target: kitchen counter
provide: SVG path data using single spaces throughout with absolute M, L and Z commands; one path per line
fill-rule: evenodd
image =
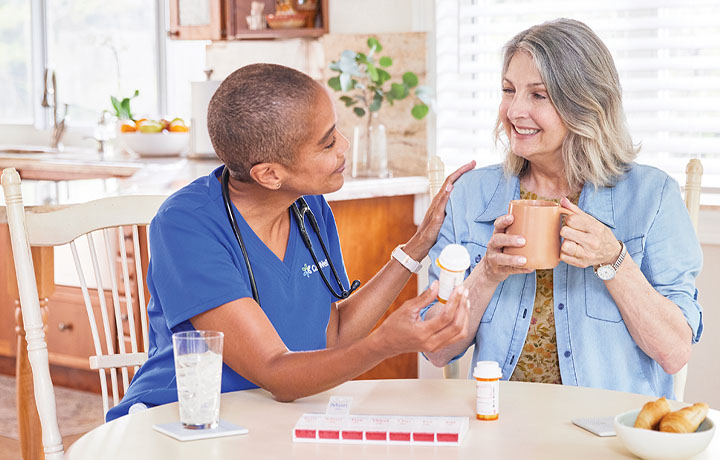
M 120 156 L 103 160 L 96 151 L 79 149 L 65 151 L 58 153 L 45 152 L 29 153 L 22 153 L 13 150 L 13 146 L 0 146 L 0 170 L 9 167 L 15 167 L 24 179 L 49 180 L 64 180 L 121 177 L 130 177 L 142 167 L 142 163 L 137 162 L 126 156 Z
M 184 157 L 156 158 L 136 158 L 124 153 L 101 159 L 95 152 L 85 153 L 0 154 L 0 169 L 13 166 L 20 171 L 23 178 L 23 195 L 26 205 L 48 205 L 77 203 L 106 196 L 133 194 L 154 194 L 169 195 L 198 177 L 208 174 L 222 164 L 216 159 L 192 159 Z M 327 201 L 338 201 L 407 195 L 424 196 L 428 190 L 428 178 L 420 176 L 387 178 L 347 178 L 341 190 L 326 195 Z M 0 205 L 4 205 L 4 196 L 0 196 Z M 5 217 L 0 215 L 0 223 Z

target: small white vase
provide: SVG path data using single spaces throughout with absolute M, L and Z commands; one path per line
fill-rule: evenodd
M 364 118 L 354 127 L 353 134 L 353 141 L 351 177 L 376 177 L 385 178 L 389 176 L 387 151 L 387 138 L 385 126 L 379 120 L 377 112 L 372 112 L 369 120 Z

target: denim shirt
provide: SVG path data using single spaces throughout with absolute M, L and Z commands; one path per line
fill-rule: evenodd
M 611 229 L 616 238 L 624 242 L 630 256 L 655 290 L 678 305 L 692 330 L 692 343 L 698 342 L 702 332 L 702 307 L 698 304 L 695 280 L 702 266 L 702 252 L 676 181 L 660 170 L 648 166 L 632 164 L 629 170 L 617 179 L 614 186 L 607 188 L 584 184 L 578 206 Z M 610 389 L 673 398 L 673 377 L 667 373 L 637 345 L 629 333 L 619 309 L 602 281 L 595 275 L 593 267 L 579 268 L 561 262 L 553 271 L 553 295 L 558 357 L 563 384 Z M 518 176 L 505 177 L 501 164 L 466 172 L 456 183 L 446 209 L 446 216 L 436 244 L 430 251 L 430 260 L 435 261 L 444 247 L 451 243 L 462 244 L 470 253 L 471 265 L 465 276 L 482 260 L 493 232 L 495 219 L 507 213 L 509 201 L 521 197 Z M 480 322 L 474 341 L 475 347 L 473 362 L 488 360 L 499 362 L 505 380 L 511 376 L 526 340 L 535 297 L 536 277 L 534 273 L 511 275 L 497 287 Z M 438 278 L 439 270 L 433 262 L 430 269 L 430 282 Z

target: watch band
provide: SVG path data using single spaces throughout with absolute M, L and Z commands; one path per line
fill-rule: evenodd
M 612 265 L 613 269 L 616 271 L 618 270 L 627 254 L 627 249 L 623 242 L 619 240 L 618 241 L 621 245 L 621 252 L 617 259 Z
M 402 265 L 412 273 L 417 273 L 422 269 L 422 264 L 411 257 L 403 251 L 404 245 L 400 244 L 391 252 L 391 257 L 395 259 Z
M 627 254 L 627 248 L 621 240 L 618 240 L 621 246 L 621 251 L 619 255 L 615 261 L 611 264 L 603 264 L 597 267 L 594 271 L 595 273 L 601 280 L 606 281 L 613 279 L 617 271 L 620 267 L 624 260 Z

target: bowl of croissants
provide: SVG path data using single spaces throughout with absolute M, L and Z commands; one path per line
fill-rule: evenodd
M 715 424 L 707 415 L 709 407 L 706 403 L 698 403 L 673 411 L 668 401 L 664 397 L 657 400 L 646 403 L 642 408 L 629 411 L 616 416 L 614 420 L 614 425 L 617 436 L 630 452 L 645 460 L 670 460 L 687 459 L 703 451 L 711 441 L 715 431 Z

